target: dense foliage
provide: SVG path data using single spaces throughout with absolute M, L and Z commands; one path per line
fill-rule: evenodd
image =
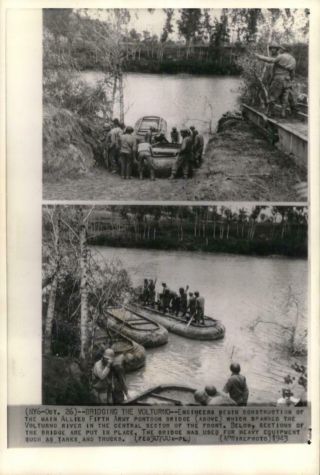
M 232 209 L 226 206 L 198 207 L 181 207 L 128 206 L 115 209 L 107 208 L 103 211 L 95 211 L 92 215 L 89 226 L 89 239 L 91 243 L 118 246 L 165 249 L 200 250 L 211 252 L 227 252 L 244 254 L 271 255 L 275 254 L 300 257 L 307 255 L 307 213 L 305 207 L 281 207 L 253 206 L 251 210 L 246 208 Z

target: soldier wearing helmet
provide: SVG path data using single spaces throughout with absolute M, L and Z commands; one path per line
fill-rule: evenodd
M 224 393 L 219 392 L 221 391 L 217 391 L 216 387 L 212 385 L 213 386 L 207 386 L 205 387 L 205 391 L 206 393 L 209 397 L 208 405 L 221 406 L 233 406 L 237 405 L 236 402 L 227 395 Z
M 124 179 L 131 179 L 133 163 L 135 156 L 137 148 L 137 142 L 135 137 L 133 134 L 134 130 L 131 126 L 127 126 L 124 133 L 120 137 L 120 159 L 121 177 Z
M 187 179 L 192 172 L 193 145 L 193 142 L 190 133 L 187 129 L 182 129 L 180 132 L 182 139 L 182 143 L 177 157 L 172 167 L 170 179 L 174 179 L 176 176 L 180 168 L 183 173 L 183 178 Z
M 121 404 L 128 394 L 127 388 L 124 377 L 123 362 L 123 356 L 116 357 L 113 348 L 109 348 L 105 349 L 101 359 L 96 362 L 93 369 L 93 389 L 98 402 L 104 404 Z
M 248 387 L 246 382 L 246 378 L 240 374 L 241 369 L 239 363 L 232 363 L 230 366 L 231 375 L 228 380 L 224 387 L 223 391 L 229 394 L 230 398 L 234 400 L 238 406 L 246 406 L 247 404 L 249 393 Z
M 180 140 L 179 133 L 176 127 L 173 127 L 170 134 L 171 138 L 171 143 L 180 143 Z
M 258 60 L 273 64 L 273 68 L 272 79 L 269 90 L 269 97 L 267 114 L 271 116 L 274 112 L 274 106 L 277 101 L 279 101 L 281 105 L 281 116 L 285 117 L 288 104 L 289 104 L 292 112 L 295 112 L 296 108 L 293 97 L 292 86 L 292 80 L 293 82 L 296 66 L 296 59 L 289 53 L 284 45 L 279 45 L 275 43 L 271 43 L 268 48 L 272 56 L 264 56 L 259 54 L 255 54 Z

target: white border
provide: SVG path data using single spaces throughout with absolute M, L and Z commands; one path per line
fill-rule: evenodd
M 41 258 L 41 116 L 41 51 L 39 47 L 39 37 L 41 42 L 41 31 L 39 20 L 33 21 L 28 15 L 34 13 L 29 9 L 45 7 L 97 7 L 110 8 L 115 7 L 146 8 L 155 7 L 150 1 L 110 2 L 94 1 L 33 1 L 3 0 L 1 10 L 1 39 L 5 40 L 5 16 L 9 8 L 25 9 L 25 19 L 20 18 L 19 24 L 12 25 L 8 35 L 6 51 L 2 40 L 1 62 L 3 66 L 5 52 L 8 77 L 7 144 L 8 242 L 7 255 L 9 267 L 8 280 L 8 289 L 10 345 L 16 360 L 9 360 L 9 371 L 15 400 L 35 401 L 39 393 L 39 324 L 36 320 L 41 314 L 41 303 L 39 295 L 41 273 L 36 271 L 36 264 Z M 84 474 L 171 474 L 250 474 L 317 474 L 319 435 L 319 337 L 319 115 L 319 64 L 318 60 L 319 30 L 319 4 L 317 0 L 295 1 L 270 1 L 247 1 L 242 3 L 241 7 L 312 8 L 311 23 L 310 100 L 310 166 L 309 170 L 311 197 L 310 220 L 310 236 L 311 270 L 310 275 L 311 315 L 310 356 L 311 368 L 310 377 L 311 385 L 313 441 L 311 445 L 195 447 L 115 448 L 65 449 L 6 449 L 6 432 L 4 424 L 1 431 L 0 473 L 13 475 L 18 473 L 43 474 L 67 473 Z M 177 0 L 173 7 L 205 7 L 214 8 L 239 7 L 238 1 L 185 1 Z M 1 318 L 1 376 L 6 375 L 6 364 L 4 356 L 6 341 L 5 319 Z M 1 420 L 5 424 L 6 394 L 1 384 Z M 6 223 L 1 215 L 1 255 L 4 255 Z M 4 208 L 3 193 L 5 176 L 1 173 L 1 212 Z M 156 7 L 172 7 L 173 3 L 169 1 L 159 1 Z M 6 305 L 4 284 L 1 288 L 1 306 Z M 1 107 L 4 100 L 4 85 L 2 80 L 1 87 Z M 4 258 L 1 262 L 2 282 L 6 264 Z M 1 124 L 2 140 L 5 136 L 3 120 Z M 5 152 L 3 139 L 1 144 L 2 158 Z M 1 172 L 5 171 L 5 163 L 1 161 Z

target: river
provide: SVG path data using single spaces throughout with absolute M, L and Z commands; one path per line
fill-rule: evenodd
M 92 247 L 93 253 L 98 260 L 119 258 L 129 273 L 134 285 L 141 285 L 144 277 L 153 278 L 157 277 L 157 291 L 160 291 L 161 282 L 165 281 L 173 289 L 189 284 L 191 290 L 199 290 L 206 299 L 206 314 L 222 320 L 226 328 L 225 339 L 218 341 L 205 342 L 186 339 L 170 333 L 168 344 L 163 347 L 147 350 L 147 362 L 144 368 L 127 376 L 131 396 L 158 384 L 178 383 L 200 388 L 207 384 L 214 384 L 221 390 L 229 374 L 229 367 L 231 359 L 240 363 L 248 382 L 251 402 L 275 402 L 281 395 L 284 375 L 295 373 L 289 367 L 296 361 L 305 364 L 305 358 L 292 358 L 282 344 L 288 340 L 288 333 L 277 325 L 277 322 L 285 326 L 291 326 L 299 312 L 298 334 L 302 334 L 307 328 L 307 277 L 308 267 L 307 260 L 276 257 L 267 258 L 236 255 L 173 251 L 140 250 L 134 249 L 114 249 L 101 246 Z M 265 322 L 254 326 L 258 318 Z M 296 389 L 302 390 L 300 386 L 295 385 Z
M 129 73 L 124 76 L 124 87 L 125 121 L 127 125 L 134 125 L 139 118 L 146 115 L 159 115 L 167 121 L 169 132 L 174 125 L 179 128 L 194 125 L 198 130 L 206 135 L 209 131 L 209 122 L 213 132 L 222 113 L 234 110 L 238 105 L 240 81 L 239 77 L 225 76 L 199 76 L 187 74 L 170 75 L 166 74 L 153 74 Z M 99 80 L 103 79 L 103 73 L 92 71 L 80 72 L 80 77 L 91 85 Z M 115 115 L 119 117 L 119 108 L 116 106 Z

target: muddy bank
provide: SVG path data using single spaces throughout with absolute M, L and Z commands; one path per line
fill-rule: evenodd
M 100 166 L 96 166 L 82 176 L 70 178 L 66 177 L 55 179 L 44 173 L 43 199 L 80 200 L 129 200 L 142 201 L 165 200 L 174 201 L 189 200 L 266 201 L 302 201 L 297 190 L 307 179 L 306 172 L 298 168 L 286 155 L 275 148 L 249 124 L 243 121 L 234 121 L 220 131 L 212 136 L 206 147 L 203 165 L 190 180 L 179 179 L 172 181 L 165 179 L 158 179 L 154 182 L 147 179 L 141 181 L 135 177 L 130 180 L 123 180 L 117 175 L 112 175 Z

